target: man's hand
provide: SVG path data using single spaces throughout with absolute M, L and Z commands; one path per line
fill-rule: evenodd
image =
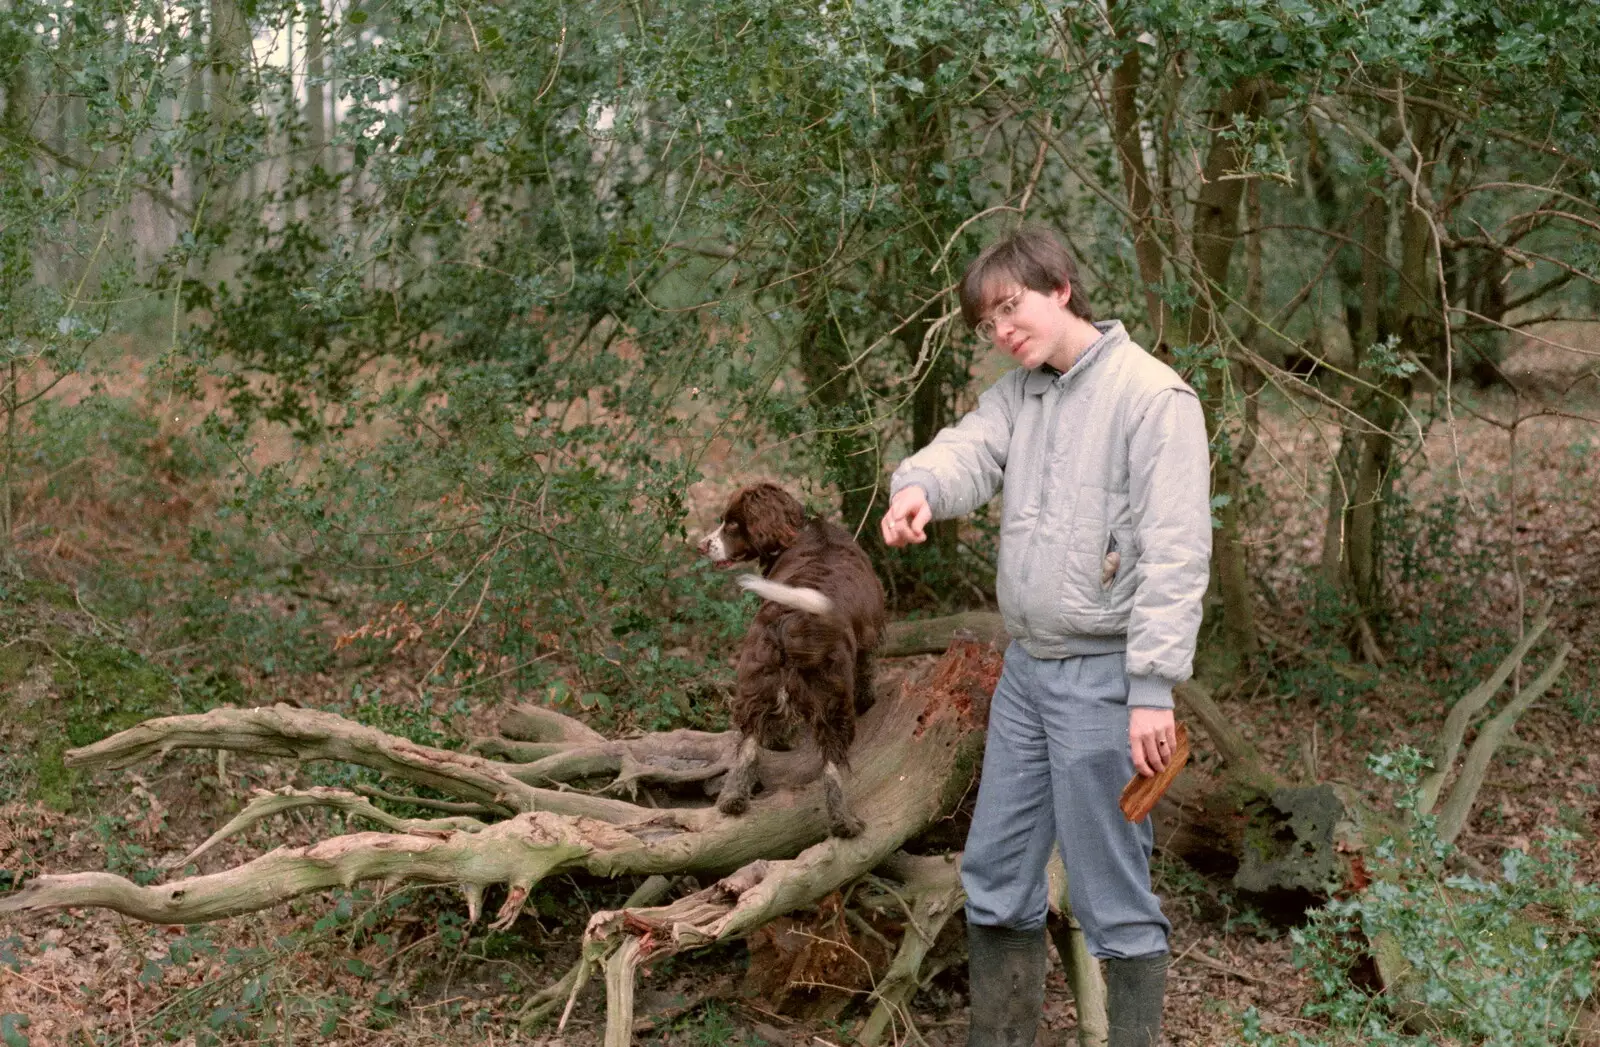
M 1144 777 L 1152 777 L 1165 770 L 1176 749 L 1176 730 L 1173 709 L 1135 706 L 1130 709 L 1129 734 L 1132 760 L 1138 774 Z
M 926 540 L 925 527 L 931 520 L 931 509 L 928 503 L 926 493 L 921 486 L 911 485 L 898 492 L 893 498 L 881 521 L 881 532 L 885 544 L 891 547 L 898 547 L 911 543 L 920 543 Z

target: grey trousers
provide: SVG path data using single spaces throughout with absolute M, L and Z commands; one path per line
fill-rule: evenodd
M 1122 652 L 1060 659 L 1036 659 L 1012 642 L 992 701 L 979 795 L 961 867 L 968 923 L 1023 929 L 1042 927 L 1048 914 L 1047 860 L 1057 838 L 1068 875 L 1070 903 L 1092 954 L 1101 959 L 1141 957 L 1167 951 L 1170 927 L 1150 886 L 1149 865 L 1153 842 L 1152 823 L 1128 824 L 1117 807 L 1122 789 L 1134 772 L 1129 751 L 1126 661 Z

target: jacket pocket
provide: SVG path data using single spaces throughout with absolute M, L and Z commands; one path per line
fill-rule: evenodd
M 1098 593 L 1101 604 L 1108 603 L 1113 588 L 1122 575 L 1122 567 L 1123 553 L 1115 532 L 1108 532 L 1101 561 Z
M 1095 580 L 1099 584 L 1096 590 L 1097 603 L 1100 610 L 1108 613 L 1119 614 L 1126 611 L 1135 584 L 1138 567 L 1137 543 L 1131 530 L 1119 526 L 1108 529 L 1104 556 L 1100 559 L 1099 573 Z

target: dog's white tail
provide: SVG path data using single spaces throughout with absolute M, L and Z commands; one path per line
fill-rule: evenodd
M 763 599 L 819 616 L 831 615 L 834 609 L 832 600 L 820 591 L 811 588 L 797 587 L 771 581 L 754 574 L 742 574 L 739 579 L 740 586 L 755 593 Z

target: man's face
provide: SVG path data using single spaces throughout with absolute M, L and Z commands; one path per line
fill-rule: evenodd
M 1063 340 L 1071 315 L 1067 307 L 1071 289 L 1066 288 L 1047 294 L 1015 284 L 998 289 L 992 299 L 995 303 L 978 326 L 979 333 L 992 341 L 996 348 L 1025 368 L 1036 368 L 1056 354 Z

